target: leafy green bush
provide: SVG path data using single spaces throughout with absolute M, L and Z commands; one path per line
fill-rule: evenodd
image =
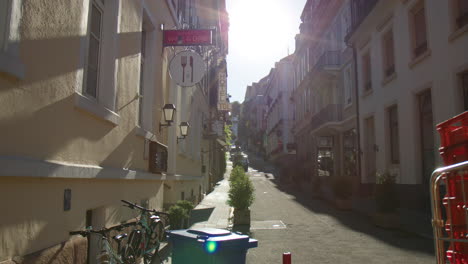
M 238 165 L 239 166 L 234 167 L 231 172 L 229 179 L 229 182 L 232 182 L 236 180 L 240 177 L 246 174 L 242 166 Z
M 177 205 L 174 205 L 169 208 L 168 214 L 169 212 L 169 219 L 171 227 L 171 229 L 179 229 L 183 228 L 183 226 L 184 220 L 188 218 L 188 211 L 185 209 Z
M 185 200 L 178 200 L 175 205 L 171 206 L 168 211 L 169 215 L 169 219 L 171 227 L 171 229 L 179 229 L 184 228 L 184 222 L 189 219 L 191 210 L 194 208 L 194 204 L 192 202 Z
M 346 176 L 340 176 L 335 179 L 334 180 L 332 185 L 335 196 L 341 199 L 345 199 L 349 198 L 352 194 L 352 181 L 350 177 Z
M 227 156 L 226 152 L 220 151 L 219 150 L 220 160 L 220 171 L 221 173 L 220 177 L 223 178 L 226 171 L 227 165 L 227 161 L 226 163 L 227 159 L 226 156 Z
M 381 173 L 377 173 L 376 178 L 377 180 L 374 193 L 377 209 L 380 212 L 395 212 L 399 205 L 399 201 L 397 196 L 396 185 L 396 175 L 390 173 L 386 171 L 387 172 Z
M 191 213 L 189 212 L 194 208 L 194 204 L 190 201 L 184 200 L 180 200 L 176 202 L 176 205 L 181 207 L 185 209 L 186 211 L 187 209 L 187 213 Z
M 253 184 L 250 179 L 242 169 L 242 171 L 236 170 L 236 173 L 240 173 L 230 182 L 230 187 L 228 195 L 229 199 L 228 200 L 228 204 L 236 209 L 241 209 L 239 210 L 247 209 L 251 206 L 254 200 L 254 188 Z

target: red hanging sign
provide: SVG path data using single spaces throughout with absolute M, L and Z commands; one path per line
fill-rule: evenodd
M 212 30 L 208 29 L 191 29 L 187 30 L 163 30 L 163 46 L 198 46 L 213 45 L 213 34 Z

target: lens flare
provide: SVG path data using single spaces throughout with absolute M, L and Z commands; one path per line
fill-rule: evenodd
M 218 246 L 216 241 L 207 241 L 205 244 L 205 249 L 207 252 L 208 253 L 215 253 L 217 249 Z

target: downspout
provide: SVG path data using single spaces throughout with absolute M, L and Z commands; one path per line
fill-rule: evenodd
M 353 52 L 354 72 L 355 85 L 356 107 L 356 120 L 357 142 L 357 173 L 359 176 L 359 184 L 361 184 L 362 174 L 361 176 L 362 171 L 361 164 L 361 153 L 362 155 L 361 146 L 361 138 L 360 121 L 359 100 L 359 86 L 357 68 L 357 53 L 355 45 L 352 45 Z
M 353 56 L 354 80 L 355 80 L 354 85 L 355 89 L 356 107 L 356 121 L 357 143 L 357 148 L 356 152 L 357 162 L 356 172 L 359 177 L 359 185 L 361 184 L 362 174 L 361 176 L 362 171 L 361 164 L 361 153 L 362 155 L 361 146 L 361 140 L 360 121 L 359 100 L 359 87 L 357 67 L 357 53 L 356 48 L 354 44 L 350 45 L 348 41 L 349 41 L 349 38 L 347 42 L 346 40 L 346 45 L 351 48 L 353 52 Z

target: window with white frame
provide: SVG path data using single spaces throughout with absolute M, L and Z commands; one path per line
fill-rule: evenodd
M 101 54 L 103 25 L 104 7 L 104 2 L 101 0 L 93 0 L 90 9 L 90 18 L 88 53 L 86 72 L 86 85 L 84 90 L 85 94 L 94 98 L 98 98 L 99 80 L 100 60 Z
M 411 29 L 412 35 L 412 49 L 414 58 L 418 57 L 422 55 L 426 52 L 428 48 L 427 37 L 427 31 L 426 18 L 424 1 L 420 1 L 411 9 L 410 14 L 412 30 Z
M 398 164 L 400 159 L 399 154 L 399 133 L 398 112 L 397 107 L 398 106 L 394 105 L 390 107 L 389 107 L 387 111 L 388 111 L 388 123 L 390 139 L 390 160 L 392 164 Z
M 75 102 L 76 106 L 116 125 L 118 124 L 120 117 L 115 113 L 117 92 L 116 83 L 116 65 L 115 54 L 117 51 L 117 38 L 120 1 L 89 0 L 86 42 L 86 46 L 82 55 L 85 61 L 83 69 L 83 82 L 76 92 L 76 97 Z
M 382 38 L 383 58 L 384 66 L 384 76 L 387 77 L 391 76 L 395 71 L 394 54 L 394 47 L 393 30 L 391 29 L 384 33 L 384 34 Z
M 352 100 L 351 93 L 352 95 L 352 84 L 353 86 L 352 80 L 352 76 L 351 65 L 348 65 L 344 70 L 344 75 L 343 79 L 344 85 L 344 100 L 345 105 L 347 105 L 351 104 Z

